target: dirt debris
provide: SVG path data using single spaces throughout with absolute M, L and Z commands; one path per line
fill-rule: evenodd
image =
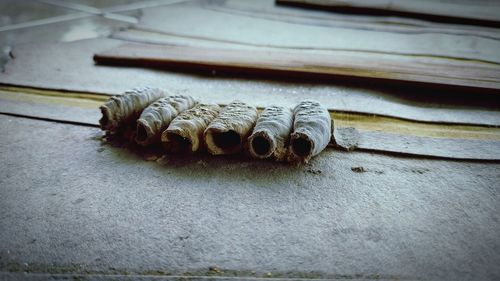
M 367 171 L 364 167 L 360 166 L 356 166 L 358 167 L 351 167 L 351 170 L 354 172 L 359 173 L 363 173 Z

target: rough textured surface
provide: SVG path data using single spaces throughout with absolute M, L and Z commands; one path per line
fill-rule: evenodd
M 203 139 L 203 133 L 212 120 L 220 113 L 220 106 L 216 104 L 198 104 L 198 105 L 182 113 L 174 119 L 166 130 L 162 133 L 161 140 L 168 152 L 195 152 L 205 147 Z
M 224 269 L 272 272 L 320 272 L 316 275 L 335 274 L 351 277 L 368 276 L 411 278 L 430 280 L 498 280 L 500 276 L 500 185 L 500 164 L 494 163 L 466 162 L 407 158 L 356 152 L 326 151 L 313 159 L 310 164 L 297 168 L 275 162 L 240 159 L 236 157 L 213 157 L 203 154 L 189 158 L 170 158 L 148 161 L 128 150 L 101 143 L 99 129 L 0 116 L 0 130 L 13 133 L 0 135 L 0 154 L 3 162 L 0 171 L 0 270 L 12 270 L 12 263 L 20 270 L 35 268 L 48 273 L 59 267 L 76 270 L 97 270 L 126 269 L 130 272 L 142 272 L 148 270 L 187 271 L 214 266 Z M 353 172 L 352 168 L 361 166 L 364 172 Z
M 208 150 L 212 155 L 232 154 L 241 151 L 256 122 L 258 115 L 258 110 L 254 107 L 239 101 L 233 101 L 221 110 L 220 114 L 210 123 L 204 133 L 204 139 Z
M 102 113 L 102 117 L 99 121 L 101 129 L 112 132 L 124 125 L 136 120 L 145 108 L 158 99 L 163 97 L 167 94 L 162 90 L 158 88 L 143 87 L 141 88 L 136 88 L 127 91 L 121 95 L 112 97 L 104 104 L 100 108 Z
M 164 271 L 148 271 L 144 274 L 132 274 L 126 271 L 122 273 L 105 274 L 99 273 L 95 274 L 73 273 L 60 273 L 56 274 L 46 273 L 22 273 L 0 272 L 0 279 L 15 281 L 19 280 L 24 281 L 43 281 L 50 280 L 54 281 L 63 280 L 109 281 L 107 280 L 119 281 L 139 280 L 146 281 L 183 281 L 187 280 L 194 281 L 221 281 L 232 280 L 277 281 L 315 281 L 322 280 L 353 281 L 350 277 L 335 276 L 327 278 L 320 278 L 317 273 L 300 274 L 296 276 L 312 276 L 309 278 L 299 277 L 295 278 L 281 273 L 278 278 L 273 278 L 272 274 L 259 274 L 249 272 L 249 275 L 243 275 L 238 271 L 230 271 L 230 276 L 223 276 L 227 271 L 220 270 L 220 271 L 207 270 L 205 271 L 195 271 L 196 274 L 206 273 L 206 275 L 192 275 L 192 271 L 182 275 L 161 274 Z M 373 275 L 373 278 L 362 278 L 363 281 L 371 280 L 384 281 L 392 281 L 395 279 L 386 279 L 378 278 L 377 275 Z
M 373 131 L 360 130 L 350 127 L 337 127 L 334 131 L 334 142 L 340 147 L 347 150 L 363 149 L 368 150 L 410 154 L 424 156 L 463 159 L 500 160 L 500 141 L 497 140 L 457 138 L 439 138 L 416 136 L 410 136 L 402 134 L 396 134 Z
M 160 142 L 161 136 L 164 130 L 166 130 L 171 122 L 177 115 L 186 110 L 193 107 L 197 102 L 190 96 L 180 95 L 176 95 L 163 98 L 156 101 L 147 107 L 141 114 L 137 121 L 136 142 L 142 145 L 147 145 Z
M 251 156 L 262 159 L 272 156 L 279 161 L 286 159 L 288 141 L 293 125 L 293 115 L 291 110 L 292 109 L 280 106 L 269 106 L 262 111 L 258 118 L 254 129 L 248 141 L 249 143 L 249 151 Z
M 307 162 L 313 157 L 317 155 L 326 148 L 330 141 L 332 134 L 332 121 L 327 109 L 323 107 L 320 103 L 316 101 L 307 100 L 299 103 L 293 111 L 294 116 L 293 127 L 293 131 L 290 137 L 290 161 Z

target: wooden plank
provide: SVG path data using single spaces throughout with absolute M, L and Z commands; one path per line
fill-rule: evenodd
M 231 14 L 254 18 L 285 22 L 292 22 L 297 24 L 306 25 L 327 26 L 337 28 L 344 28 L 383 32 L 390 32 L 406 34 L 431 33 L 444 34 L 455 34 L 465 36 L 492 38 L 499 39 L 500 35 L 497 28 L 491 27 L 469 25 L 437 22 L 405 17 L 399 17 L 391 15 L 380 15 L 376 16 L 360 14 L 340 13 L 336 13 L 324 12 L 319 9 L 298 9 L 284 5 L 276 5 L 263 1 L 255 2 L 228 0 L 223 2 L 214 1 L 203 5 L 203 9 L 210 11 L 216 11 L 225 14 Z
M 253 1 L 255 6 L 252 10 L 246 6 L 236 5 L 234 1 L 224 2 L 217 1 L 206 4 L 197 1 L 170 6 L 166 8 L 145 9 L 140 22 L 135 28 L 182 38 L 209 41 L 215 43 L 232 44 L 240 48 L 268 49 L 282 51 L 336 54 L 343 53 L 364 58 L 377 58 L 384 57 L 405 64 L 416 60 L 430 62 L 438 60 L 461 67 L 466 66 L 469 62 L 486 63 L 499 67 L 500 63 L 500 44 L 498 29 L 459 25 L 424 23 L 420 21 L 410 21 L 401 19 L 393 20 L 375 17 L 358 19 L 356 16 L 344 17 L 313 14 L 309 16 L 305 13 L 290 12 L 290 7 L 284 10 L 274 6 L 270 7 L 263 5 L 269 1 Z
M 403 154 L 454 159 L 483 160 L 499 160 L 500 141 L 485 140 L 463 139 L 438 138 L 393 134 L 375 131 L 368 131 L 358 130 L 354 128 L 335 128 L 334 135 L 337 145 L 349 151 L 353 150 L 390 152 L 399 154 Z
M 491 25 L 496 23 L 500 23 L 500 5 L 499 1 L 489 0 L 476 1 L 472 0 L 451 1 L 441 0 L 421 0 L 417 1 L 405 0 L 342 0 L 275 0 L 280 4 L 287 4 L 331 8 L 336 11 L 361 12 L 367 12 L 387 14 L 393 12 L 399 15 L 414 16 L 433 16 L 429 19 L 448 21 L 454 19 L 473 20 L 469 23 Z
M 375 151 L 424 156 L 457 159 L 500 160 L 500 128 L 477 126 L 423 123 L 378 116 L 330 111 L 331 117 L 334 121 L 335 128 L 333 145 L 348 150 Z M 109 97 L 105 95 L 92 95 L 81 93 L 40 90 L 35 90 L 27 88 L 5 88 L 0 90 L 0 114 L 19 116 L 82 125 L 98 127 L 98 121 L 100 114 L 98 107 Z
M 15 91 L 0 89 L 0 113 L 9 115 L 29 117 L 30 118 L 41 119 L 59 122 L 99 127 L 98 120 L 102 116 L 98 108 L 108 97 L 96 95 L 90 98 L 86 98 L 85 95 L 74 93 L 61 93 L 46 91 L 37 93 L 30 93 L 30 89 L 18 89 Z
M 270 73 L 289 74 L 309 74 L 358 77 L 375 79 L 392 80 L 458 86 L 496 90 L 500 90 L 500 69 L 487 65 L 470 64 L 466 67 L 451 66 L 445 63 L 422 63 L 416 60 L 413 64 L 402 65 L 398 62 L 382 58 L 376 60 L 360 59 L 359 57 L 342 54 L 334 55 L 270 51 L 244 50 L 151 45 L 146 44 L 126 43 L 110 50 L 96 54 L 93 59 L 100 64 L 133 65 L 176 68 L 180 67 L 195 68 L 205 68 L 239 70 L 257 72 L 265 76 Z
M 60 90 L 67 95 L 74 92 L 99 93 L 106 95 L 117 95 L 133 87 L 142 86 L 162 87 L 174 91 L 189 91 L 194 97 L 211 102 L 222 103 L 232 99 L 238 99 L 256 106 L 263 106 L 276 103 L 292 107 L 303 99 L 316 99 L 330 110 L 388 116 L 404 119 L 436 123 L 471 124 L 487 126 L 500 126 L 500 96 L 496 95 L 441 90 L 430 90 L 414 87 L 377 87 L 373 83 L 348 84 L 343 81 L 328 82 L 324 81 L 308 81 L 291 79 L 279 80 L 250 78 L 246 76 L 238 77 L 225 77 L 209 75 L 191 75 L 187 73 L 130 67 L 115 67 L 96 65 L 91 58 L 95 52 L 101 52 L 119 46 L 123 41 L 101 38 L 68 43 L 48 44 L 29 44 L 15 47 L 12 51 L 14 58 L 6 64 L 4 73 L 0 73 L 0 89 L 16 90 L 5 85 L 13 85 L 34 91 Z M 156 37 L 156 33 L 146 38 Z

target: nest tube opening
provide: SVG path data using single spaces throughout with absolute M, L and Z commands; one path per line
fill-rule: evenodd
M 249 147 L 251 155 L 257 158 L 263 159 L 272 156 L 276 149 L 276 144 L 272 137 L 268 135 L 265 131 L 260 131 L 253 134 L 249 139 Z
M 192 152 L 192 145 L 193 145 L 190 139 L 185 137 L 178 133 L 172 132 L 168 132 L 167 130 L 162 137 L 162 141 L 166 150 L 171 153 L 188 153 Z
M 151 136 L 155 133 L 153 133 L 152 129 L 145 120 L 141 119 L 140 119 L 136 121 L 136 122 L 135 141 L 140 144 L 145 145 L 149 143 Z
M 138 142 L 142 142 L 146 141 L 147 137 L 148 137 L 146 128 L 145 128 L 143 124 L 138 122 L 137 127 L 137 134 L 136 139 Z
M 228 150 L 233 149 L 237 147 L 241 144 L 241 138 L 239 134 L 235 131 L 233 130 L 227 130 L 229 131 L 219 132 L 213 132 L 212 134 L 213 144 L 222 150 Z
M 268 140 L 262 136 L 258 136 L 254 138 L 253 138 L 251 142 L 251 145 L 253 150 L 256 154 L 260 156 L 265 156 L 263 157 L 270 155 L 272 152 L 270 148 L 271 148 L 271 144 L 270 144 L 269 140 Z
M 306 135 L 301 133 L 297 133 L 292 135 L 291 142 L 291 147 L 292 153 L 301 158 L 306 158 L 312 154 L 314 147 L 314 145 L 310 138 Z

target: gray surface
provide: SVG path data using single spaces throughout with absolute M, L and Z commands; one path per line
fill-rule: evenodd
M 236 78 L 196 75 L 176 72 L 124 67 L 96 66 L 92 59 L 93 54 L 113 48 L 124 42 L 120 40 L 106 39 L 92 39 L 60 44 L 37 44 L 17 46 L 12 52 L 14 57 L 5 67 L 5 72 L 0 74 L 0 83 L 42 88 L 110 94 L 120 94 L 131 88 L 141 86 L 154 86 L 185 92 L 204 101 L 226 104 L 236 98 L 256 106 L 268 106 L 274 104 L 292 107 L 302 100 L 309 98 L 317 100 L 330 109 L 392 116 L 422 121 L 493 125 L 500 125 L 499 99 L 493 96 L 479 96 L 473 93 L 467 96 L 451 95 L 446 96 L 439 92 L 403 90 L 381 90 L 368 85 L 364 88 L 326 83 L 307 83 L 287 80 L 283 81 L 249 78 Z
M 1 0 L 0 5 L 0 70 L 9 58 L 9 53 L 13 46 L 26 43 L 56 42 L 63 41 L 73 41 L 85 38 L 105 37 L 113 31 L 125 28 L 131 24 L 136 22 L 141 12 L 141 8 L 167 5 L 179 1 L 171 0 L 76 0 L 71 1 L 61 0 Z
M 185 275 L 175 276 L 137 275 L 94 275 L 62 274 L 55 275 L 53 274 L 37 274 L 29 273 L 31 274 L 17 273 L 0 273 L 0 278 L 5 278 L 1 280 L 72 280 L 139 280 L 171 280 L 188 281 L 212 281 L 233 280 L 278 281 L 303 281 L 324 280 L 347 281 L 352 281 L 354 278 L 335 278 L 337 277 L 329 278 L 319 278 L 287 277 L 281 277 L 277 278 L 273 277 L 226 277 L 224 276 L 220 277 L 208 275 L 209 276 L 194 276 L 186 277 Z M 386 281 L 390 280 L 393 281 L 398 279 L 388 279 L 376 278 L 375 280 L 382 281 Z M 354 279 L 357 281 L 365 281 L 374 280 L 374 279 L 368 279 L 364 278 L 362 279 Z
M 29 43 L 35 43 L 39 44 L 43 42 L 67 42 L 91 38 L 104 37 L 119 29 L 128 27 L 130 24 L 115 21 L 95 16 L 87 16 L 83 14 L 81 19 L 76 19 L 68 21 L 45 25 L 35 26 L 28 28 L 4 31 L 0 31 L 0 47 L 8 46 L 12 46 Z
M 0 279 L 3 280 L 79 280 L 94 280 L 92 281 L 103 280 L 107 281 L 110 280 L 155 280 L 204 281 L 240 280 L 285 281 L 289 280 L 302 281 L 324 280 L 347 281 L 352 281 L 354 278 L 346 277 L 317 278 L 291 277 L 263 277 L 233 276 L 229 277 L 225 276 L 215 276 L 211 275 L 199 276 L 173 275 L 159 275 L 129 274 L 82 274 L 66 273 L 62 274 L 20 273 L 0 272 Z M 392 278 L 390 279 L 380 278 L 376 277 L 375 280 L 381 281 L 396 280 Z M 375 278 L 368 279 L 365 278 L 361 279 L 354 279 L 358 281 L 374 280 Z
M 344 149 L 349 150 L 368 150 L 409 154 L 422 156 L 461 159 L 500 160 L 500 141 L 493 140 L 457 138 L 426 137 L 411 135 L 398 134 L 375 131 L 358 130 L 351 127 L 346 127 L 342 128 L 335 128 L 334 135 L 335 142 Z
M 500 276 L 500 200 L 500 164 L 419 159 L 353 152 L 326 151 L 305 167 L 295 167 L 263 161 L 254 161 L 239 157 L 211 157 L 204 155 L 186 159 L 162 158 L 158 161 L 144 161 L 152 156 L 101 143 L 98 129 L 10 117 L 0 116 L 0 152 L 2 164 L 0 171 L 0 270 L 12 270 L 12 264 L 18 265 L 17 270 L 53 271 L 61 267 L 71 271 L 108 271 L 112 268 L 122 268 L 134 273 L 149 270 L 162 270 L 172 272 L 194 271 L 214 266 L 238 272 L 321 272 L 320 276 L 371 276 L 444 280 L 498 280 Z M 350 168 L 363 166 L 366 172 L 354 172 Z
M 45 18 L 63 15 L 68 13 L 68 10 L 62 8 L 54 7 L 38 2 L 34 1 L 22 0 L 2 0 L 0 3 L 0 27 L 16 24 L 22 23 L 30 21 L 43 19 Z
M 78 123 L 86 125 L 98 127 L 99 123 L 98 121 L 102 116 L 102 115 L 97 106 L 94 108 L 84 108 L 76 106 L 47 104 L 42 104 L 34 102 L 14 101 L 2 98 L 0 93 L 0 113 L 30 117 L 34 118 L 47 119 L 57 121 Z

